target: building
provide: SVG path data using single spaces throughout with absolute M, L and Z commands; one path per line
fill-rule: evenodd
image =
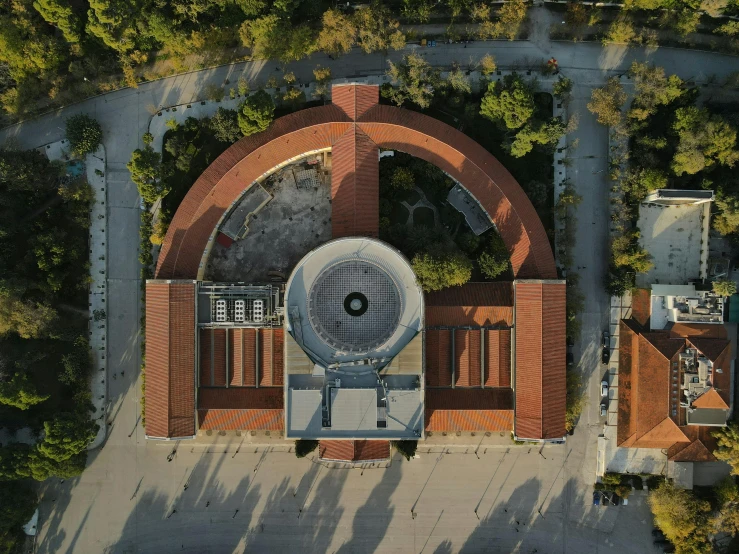
M 700 462 L 714 462 L 715 440 L 711 434 L 716 428 L 725 426 L 732 412 L 733 400 L 733 358 L 731 342 L 720 319 L 691 320 L 690 315 L 699 305 L 707 305 L 705 313 L 695 314 L 706 319 L 720 302 L 709 293 L 696 293 L 694 287 L 654 285 L 651 292 L 642 289 L 634 296 L 632 318 L 620 320 L 618 384 L 617 446 L 623 448 L 661 449 L 668 459 L 668 471 L 680 477 L 681 482 L 692 484 L 693 466 L 685 465 Z
M 152 439 L 192 439 L 202 432 L 241 430 L 320 440 L 319 457 L 330 460 L 375 460 L 389 457 L 389 439 L 422 439 L 430 432 L 506 432 L 527 440 L 563 440 L 565 432 L 565 282 L 557 279 L 553 255 L 543 226 L 522 188 L 495 158 L 463 133 L 422 114 L 379 104 L 379 87 L 362 85 L 333 86 L 333 104 L 304 110 L 276 120 L 267 131 L 241 140 L 224 152 L 198 179 L 176 212 L 162 246 L 154 279 L 147 282 L 146 384 L 146 435 Z M 405 257 L 379 239 L 379 148 L 400 150 L 435 164 L 456 181 L 457 197 L 475 206 L 470 212 L 481 230 L 495 224 L 509 250 L 515 280 L 511 283 L 473 283 L 424 296 Z M 285 283 L 211 282 L 204 278 L 216 244 L 228 245 L 247 236 L 257 208 L 245 209 L 240 202 L 250 190 L 260 192 L 248 201 L 259 207 L 270 201 L 259 189 L 274 171 L 298 160 L 318 157 L 330 160 L 330 240 L 311 248 L 292 268 Z M 239 212 L 237 225 L 228 224 L 230 215 Z

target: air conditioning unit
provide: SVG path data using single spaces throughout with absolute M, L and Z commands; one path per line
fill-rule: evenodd
M 234 319 L 236 322 L 243 323 L 245 320 L 245 300 L 236 300 L 234 306 Z
M 262 322 L 264 319 L 264 300 L 254 300 L 253 305 L 253 322 Z
M 216 322 L 227 322 L 227 304 L 226 300 L 216 300 Z

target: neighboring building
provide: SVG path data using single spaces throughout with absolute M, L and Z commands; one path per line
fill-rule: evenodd
M 637 226 L 640 232 L 639 243 L 652 257 L 655 266 L 648 272 L 636 275 L 637 286 L 645 288 L 655 284 L 681 285 L 695 280 L 708 278 L 709 240 L 711 203 L 715 197 L 713 191 L 699 190 L 692 191 L 671 189 L 660 189 L 651 193 L 639 206 L 639 216 Z
M 693 321 L 688 317 L 699 301 L 716 306 L 720 301 L 709 294 L 697 293 L 693 287 L 654 286 L 651 292 L 642 290 L 633 296 L 633 317 L 620 321 L 618 387 L 618 412 L 617 445 L 622 448 L 662 449 L 668 459 L 668 470 L 679 476 L 682 483 L 692 483 L 693 468 L 684 464 L 698 462 L 714 462 L 715 441 L 711 433 L 718 427 L 725 427 L 732 411 L 733 357 L 731 344 L 724 326 L 718 321 Z
M 422 114 L 378 104 L 378 86 L 344 85 L 333 88 L 334 104 L 305 110 L 277 120 L 266 132 L 242 139 L 216 160 L 193 186 L 173 218 L 158 261 L 155 279 L 147 282 L 146 391 L 146 437 L 170 439 L 192 438 L 201 432 L 236 430 L 280 433 L 287 438 L 319 439 L 321 459 L 355 462 L 387 459 L 390 439 L 419 439 L 436 432 L 513 432 L 519 439 L 562 440 L 565 434 L 565 282 L 558 279 L 548 238 L 526 194 L 495 158 L 463 134 Z M 456 180 L 470 202 L 496 226 L 509 249 L 515 280 L 511 283 L 472 283 L 423 296 L 408 261 L 392 247 L 378 240 L 378 148 L 401 150 L 436 164 Z M 250 208 L 239 205 L 239 199 L 279 167 L 302 157 L 319 155 L 330 165 L 332 239 L 310 250 L 292 269 L 286 284 L 213 283 L 202 280 L 213 245 L 224 235 L 231 241 L 247 237 L 249 220 L 269 199 L 256 198 Z M 238 223 L 224 233 L 224 222 L 236 211 Z

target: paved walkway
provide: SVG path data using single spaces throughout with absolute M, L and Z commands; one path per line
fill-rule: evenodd
M 320 474 L 308 461 L 297 460 L 290 454 L 255 450 L 208 455 L 182 443 L 175 459 L 166 461 L 173 445 L 147 442 L 139 422 L 140 296 L 138 252 L 139 198 L 125 165 L 155 113 L 162 107 L 200 102 L 207 84 L 236 83 L 240 76 L 260 82 L 283 74 L 279 63 L 263 61 L 237 64 L 168 78 L 101 96 L 1 131 L 0 138 L 15 137 L 23 148 L 60 141 L 65 117 L 86 112 L 102 123 L 107 160 L 107 297 L 109 432 L 105 448 L 91 452 L 87 471 L 79 478 L 43 484 L 38 552 L 160 552 L 178 550 L 195 552 L 272 551 L 299 548 L 306 552 L 347 551 L 498 551 L 591 552 L 599 547 L 636 551 L 649 540 L 648 507 L 636 501 L 626 509 L 592 509 L 589 493 L 595 471 L 597 437 L 602 429 L 595 400 L 588 404 L 575 434 L 562 447 L 490 449 L 478 459 L 476 454 L 427 454 L 409 463 L 395 463 L 385 472 L 349 472 Z M 653 51 L 587 44 L 555 43 L 539 32 L 531 42 L 477 42 L 469 46 L 445 45 L 418 50 L 432 65 L 446 67 L 492 53 L 502 69 L 535 69 L 552 55 L 558 59 L 562 73 L 576 81 L 569 113 L 580 113 L 580 126 L 570 139 L 580 141 L 568 173 L 583 201 L 578 212 L 578 241 L 575 256 L 586 301 L 582 337 L 574 348 L 592 400 L 596 398 L 602 373 L 599 361 L 600 332 L 608 325 L 609 303 L 601 288 L 607 262 L 608 221 L 607 132 L 586 109 L 593 86 L 600 86 L 607 75 L 624 73 L 633 59 L 649 60 L 686 79 L 704 83 L 711 74 L 721 79 L 736 68 L 737 58 L 701 52 L 665 49 Z M 381 80 L 389 59 L 398 60 L 405 52 L 365 55 L 357 50 L 335 61 L 320 54 L 288 66 L 303 82 L 310 82 L 315 65 L 329 66 L 335 79 L 373 76 Z M 545 16 L 535 7 L 531 15 L 537 23 Z

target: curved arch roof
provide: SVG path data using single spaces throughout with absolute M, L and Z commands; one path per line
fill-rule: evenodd
M 218 223 L 234 201 L 254 182 L 277 166 L 308 152 L 329 149 L 348 133 L 366 144 L 368 138 L 377 147 L 345 150 L 354 153 L 355 163 L 341 166 L 341 178 L 347 200 L 341 202 L 342 210 L 348 210 L 349 218 L 365 214 L 361 225 L 344 225 L 343 235 L 361 234 L 372 235 L 378 224 L 373 220 L 378 198 L 370 199 L 366 208 L 356 203 L 368 201 L 363 173 L 372 170 L 370 162 L 379 147 L 399 150 L 433 163 L 457 180 L 471 193 L 491 217 L 509 250 L 515 278 L 557 279 L 554 259 L 545 230 L 527 196 L 513 177 L 497 159 L 469 137 L 442 122 L 416 112 L 377 104 L 379 87 L 362 85 L 334 86 L 333 104 L 300 111 L 278 119 L 265 132 L 244 138 L 233 145 L 205 170 L 192 187 L 175 214 L 163 243 L 156 270 L 156 279 L 196 278 L 203 255 Z M 360 160 L 359 149 L 364 153 Z

